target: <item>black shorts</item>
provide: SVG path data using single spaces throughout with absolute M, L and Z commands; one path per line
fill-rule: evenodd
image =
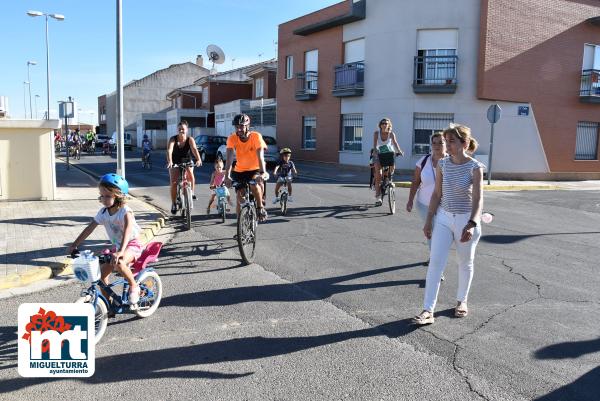
M 255 177 L 261 172 L 258 170 L 252 170 L 248 171 L 240 172 L 232 171 L 231 176 L 233 181 L 241 185 L 241 184 L 245 184 L 255 179 Z

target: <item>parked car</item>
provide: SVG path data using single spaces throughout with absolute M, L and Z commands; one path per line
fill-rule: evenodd
M 275 163 L 279 160 L 279 150 L 275 138 L 268 136 L 263 136 L 264 141 L 267 145 L 267 148 L 264 153 L 265 162 L 268 168 L 273 167 Z M 216 157 L 221 158 L 225 163 L 226 159 L 226 143 L 218 147 Z M 235 159 L 235 152 L 234 157 Z
M 226 144 L 227 138 L 221 136 L 201 135 L 195 138 L 196 145 L 200 154 L 202 162 L 216 160 L 218 148 L 222 145 Z
M 111 138 L 107 135 L 97 135 L 96 144 L 96 148 L 102 148 L 104 143 L 108 140 L 110 141 Z

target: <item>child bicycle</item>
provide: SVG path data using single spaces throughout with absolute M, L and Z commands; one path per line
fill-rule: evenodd
M 186 169 L 194 166 L 194 162 L 185 162 L 171 166 L 179 169 L 179 177 L 177 182 L 176 199 L 176 209 L 181 211 L 181 216 L 184 217 L 186 229 L 191 230 L 191 209 L 193 209 L 193 202 L 191 185 L 186 176 Z
M 287 206 L 289 193 L 288 190 L 288 184 L 292 182 L 292 178 L 291 174 L 284 177 L 278 177 L 276 182 L 282 184 L 278 191 L 277 197 L 279 200 L 281 214 L 285 216 L 287 212 Z
M 217 209 L 218 213 L 221 217 L 223 223 L 225 223 L 226 219 L 228 200 L 229 194 L 227 188 L 222 184 L 215 188 L 216 199 L 217 203 Z
M 133 313 L 142 318 L 151 316 L 159 306 L 162 296 L 162 283 L 160 278 L 153 268 L 147 267 L 148 263 L 156 262 L 162 246 L 162 242 L 149 242 L 140 256 L 130 267 L 140 288 L 140 298 L 137 304 L 133 305 L 129 304 L 128 294 L 129 286 L 128 281 L 121 277 L 107 286 L 100 278 L 101 273 L 100 264 L 111 263 L 112 255 L 106 250 L 98 257 L 94 257 L 91 251 L 85 251 L 74 263 L 74 274 L 78 280 L 90 285 L 87 289 L 83 290 L 80 297 L 75 303 L 89 303 L 93 305 L 95 312 L 95 342 L 98 343 L 105 333 L 109 317 L 113 317 L 117 314 Z M 123 286 L 120 296 L 112 289 L 117 286 Z M 74 257 L 80 254 L 76 249 L 70 257 Z M 82 263 L 76 263 L 83 257 Z

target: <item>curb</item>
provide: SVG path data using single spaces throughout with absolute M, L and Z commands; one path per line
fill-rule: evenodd
M 483 184 L 483 190 L 488 191 L 519 191 L 542 190 L 558 190 L 562 189 L 560 186 L 544 184 L 544 185 L 487 185 Z M 410 188 L 412 183 L 407 181 L 401 181 L 399 182 L 394 182 L 394 186 L 404 188 Z
M 73 275 L 72 264 L 72 259 L 67 258 L 64 262 L 54 268 L 46 266 L 30 269 L 22 273 L 13 273 L 6 276 L 0 277 L 0 290 L 7 290 L 15 288 L 27 286 L 39 281 L 51 279 L 55 277 L 63 277 Z M 151 241 L 165 226 L 166 219 L 164 213 L 153 205 L 138 198 L 135 198 L 153 208 L 161 215 L 157 220 L 146 225 L 141 231 L 139 239 L 145 245 Z M 70 162 L 70 165 L 97 179 L 95 174 L 90 171 Z

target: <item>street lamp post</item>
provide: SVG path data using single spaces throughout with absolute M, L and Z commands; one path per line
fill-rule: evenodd
M 80 120 L 81 118 L 81 113 L 82 109 L 80 108 L 78 108 L 78 112 L 77 116 L 78 120 L 78 129 L 80 132 L 81 124 Z
M 38 117 L 37 101 L 38 100 L 36 99 L 40 97 L 40 95 L 36 94 L 34 98 L 35 109 L 36 113 L 35 112 L 36 119 L 37 121 Z
M 38 11 L 28 11 L 27 14 L 32 17 L 45 16 L 46 22 L 46 41 L 47 75 L 47 106 L 46 119 L 49 120 L 50 118 L 49 110 L 50 102 L 50 81 L 49 58 L 49 52 L 48 29 L 48 17 L 61 21 L 65 19 L 64 15 L 60 14 L 49 14 Z
M 27 115 L 27 108 L 26 103 L 27 97 L 26 92 L 26 85 L 27 85 L 31 82 L 27 81 L 25 81 L 23 82 L 24 86 L 24 119 L 26 119 Z
M 35 61 L 27 61 L 28 78 L 29 86 L 29 93 L 30 119 L 33 119 L 32 107 L 31 88 L 30 69 L 30 65 L 35 65 L 38 63 Z

